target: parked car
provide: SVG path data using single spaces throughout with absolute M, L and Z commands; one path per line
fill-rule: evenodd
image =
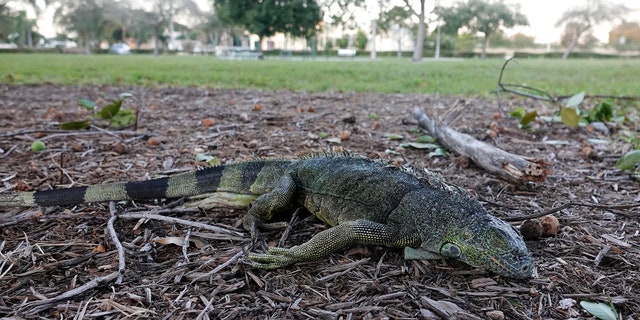
M 112 45 L 109 50 L 109 53 L 123 55 L 130 54 L 130 48 L 127 44 L 123 43 L 116 43 Z

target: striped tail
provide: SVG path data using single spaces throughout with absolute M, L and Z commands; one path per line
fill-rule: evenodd
M 216 166 L 194 171 L 188 172 L 172 176 L 143 181 L 118 182 L 96 185 L 30 192 L 8 192 L 0 193 L 0 207 L 12 207 L 40 205 L 45 206 L 71 205 L 85 203 L 95 203 L 111 201 L 132 200 L 149 200 L 153 199 L 186 197 L 209 192 L 215 192 L 219 185 L 225 166 Z

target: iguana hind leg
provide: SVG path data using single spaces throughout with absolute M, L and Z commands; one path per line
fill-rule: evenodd
M 397 229 L 387 225 L 366 220 L 356 220 L 343 223 L 323 231 L 315 235 L 312 239 L 301 245 L 293 247 L 289 249 L 274 247 L 270 247 L 265 254 L 259 254 L 251 253 L 248 257 L 252 262 L 253 267 L 265 269 L 273 269 L 292 264 L 297 262 L 317 260 L 339 250 L 351 245 L 358 244 L 366 244 L 381 245 L 395 247 L 413 246 L 420 242 L 418 235 L 404 234 L 398 231 Z
M 250 231 L 253 239 L 255 240 L 257 233 L 257 228 L 270 229 L 276 229 L 286 227 L 286 222 L 265 223 L 271 219 L 274 213 L 281 211 L 289 207 L 293 202 L 295 197 L 296 185 L 293 177 L 289 174 L 285 174 L 278 182 L 271 191 L 260 196 L 252 202 L 248 212 L 243 221 L 243 226 L 246 230 Z

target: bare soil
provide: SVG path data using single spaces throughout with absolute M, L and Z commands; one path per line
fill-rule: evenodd
M 577 304 L 582 300 L 612 302 L 622 319 L 640 319 L 640 208 L 619 206 L 640 203 L 640 183 L 614 167 L 615 161 L 631 147 L 615 138 L 620 130 L 638 130 L 618 124 L 610 135 L 585 127 L 570 129 L 559 123 L 539 120 L 528 130 L 517 129 L 518 120 L 508 117 L 508 111 L 522 105 L 550 116 L 556 109 L 532 100 L 469 98 L 472 108 L 453 127 L 513 153 L 544 159 L 552 164 L 553 172 L 545 182 L 523 189 L 491 176 L 460 156 L 430 157 L 428 150 L 399 147 L 421 135 L 410 112 L 417 105 L 432 114 L 442 114 L 456 98 L 427 95 L 398 95 L 207 89 L 203 88 L 143 88 L 110 86 L 0 85 L 0 177 L 3 190 L 32 190 L 126 180 L 140 180 L 202 167 L 195 154 L 208 152 L 224 163 L 255 157 L 291 157 L 303 151 L 326 149 L 339 144 L 359 154 L 414 168 L 419 175 L 424 167 L 445 177 L 448 182 L 468 189 L 493 214 L 502 218 L 516 218 L 549 210 L 568 203 L 576 204 L 554 213 L 561 225 L 558 236 L 526 242 L 537 262 L 534 278 L 522 281 L 488 274 L 450 261 L 404 261 L 400 249 L 358 246 L 313 263 L 303 263 L 269 272 L 248 268 L 242 251 L 251 245 L 250 237 L 240 228 L 245 210 L 217 209 L 206 212 L 179 209 L 163 214 L 242 233 L 238 236 L 155 219 L 115 219 L 114 228 L 125 252 L 125 267 L 121 284 L 111 277 L 118 268 L 119 258 L 107 224 L 111 216 L 107 203 L 63 208 L 0 209 L 0 316 L 35 318 L 282 319 L 328 318 L 351 319 L 423 318 L 428 319 L 580 319 L 592 317 Z M 124 106 L 138 110 L 137 126 L 115 131 L 99 120 L 96 125 L 107 130 L 58 131 L 59 122 L 85 119 L 89 113 L 75 103 L 78 98 L 90 98 L 103 105 L 125 91 L 134 95 Z M 301 212 L 291 230 L 262 233 L 270 245 L 294 246 L 327 226 Z M 119 203 L 113 210 L 118 213 L 149 212 L 167 208 L 167 202 Z M 35 138 L 47 143 L 45 152 L 30 151 Z

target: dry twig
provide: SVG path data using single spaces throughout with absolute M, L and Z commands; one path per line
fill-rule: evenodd
M 119 284 L 122 282 L 123 276 L 122 276 L 126 268 L 126 263 L 125 259 L 124 248 L 118 238 L 117 232 L 116 232 L 113 224 L 117 217 L 117 211 L 115 207 L 115 202 L 109 202 L 109 206 L 111 217 L 107 223 L 107 227 L 112 240 L 117 250 L 118 256 L 118 270 L 119 274 L 120 274 L 114 284 Z
M 151 213 L 150 210 L 146 212 L 126 212 L 117 215 L 121 218 L 132 219 L 150 219 L 185 225 L 210 231 L 224 234 L 228 236 L 233 236 L 238 238 L 229 238 L 235 240 L 244 238 L 245 236 L 243 233 L 227 229 L 220 227 L 202 223 L 188 220 Z
M 502 81 L 505 70 L 509 62 L 513 60 L 513 57 L 506 60 L 501 69 L 498 81 L 499 90 L 496 93 L 505 92 L 539 100 L 552 102 L 555 103 L 569 98 L 573 95 L 555 95 L 534 87 L 520 84 L 508 83 L 503 83 Z M 604 95 L 585 95 L 585 98 L 609 99 L 630 100 L 640 100 L 640 96 L 626 96 Z
M 30 314 L 36 314 L 44 310 L 49 309 L 49 306 L 57 302 L 68 299 L 81 294 L 89 290 L 97 287 L 103 283 L 111 281 L 117 278 L 121 273 L 117 271 L 116 271 L 104 276 L 95 278 L 81 286 L 67 291 L 54 297 L 43 300 L 34 301 L 22 305 L 18 308 L 26 311 Z M 33 307 L 32 309 L 24 310 L 31 307 Z
M 593 208 L 613 210 L 622 210 L 635 208 L 640 207 L 640 203 L 629 204 L 613 205 L 604 205 L 589 203 L 573 202 L 569 202 L 554 208 L 540 212 L 523 216 L 507 217 L 501 219 L 511 222 L 512 221 L 520 221 L 542 217 L 551 214 L 558 212 L 573 206 L 580 206 Z

